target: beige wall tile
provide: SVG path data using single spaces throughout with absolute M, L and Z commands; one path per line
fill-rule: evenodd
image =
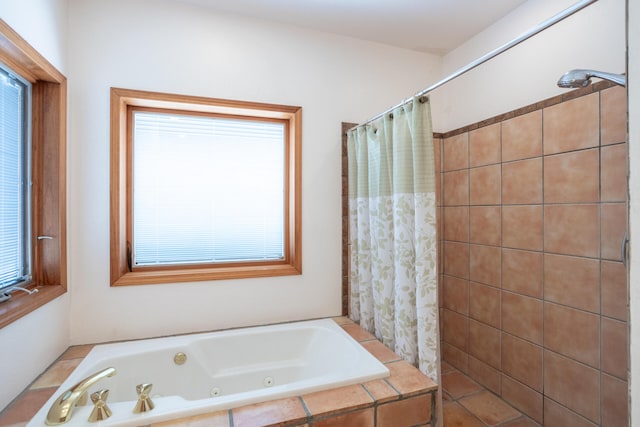
M 494 287 L 488 286 L 473 282 L 469 283 L 469 314 L 471 318 L 492 326 L 499 329 L 501 325 L 501 317 L 500 308 L 501 294 L 500 290 Z
M 229 427 L 229 413 L 228 409 L 223 411 L 219 411 L 211 414 L 206 414 L 162 422 L 151 424 L 151 427 Z
M 597 226 L 599 222 L 599 207 L 596 203 L 587 205 L 544 205 L 544 251 L 555 253 L 591 257 L 598 257 L 600 253 L 599 230 Z
M 567 408 L 550 399 L 546 398 L 544 400 L 544 426 L 547 427 L 596 427 L 596 425 L 583 417 L 573 412 Z
M 594 314 L 552 303 L 545 302 L 544 309 L 544 344 L 545 348 L 552 350 L 596 368 L 600 367 L 600 317 Z
M 538 204 L 543 202 L 542 158 L 541 157 L 502 164 L 502 204 Z
M 537 344 L 542 344 L 543 328 L 543 309 L 542 300 L 502 291 L 502 327 L 504 331 Z
M 483 362 L 495 368 L 500 368 L 500 348 L 501 342 L 500 331 L 475 320 L 469 320 L 469 354 Z
M 444 309 L 443 313 L 444 335 L 444 341 L 454 346 L 463 351 L 467 351 L 468 347 L 468 339 L 469 321 L 468 317 L 452 311 Z
M 472 243 L 499 246 L 501 243 L 501 206 L 472 206 L 469 210 L 469 241 Z
M 626 143 L 616 145 L 601 147 L 601 201 L 606 202 L 622 202 L 626 201 L 628 193 L 628 185 L 627 181 L 628 167 L 628 148 Z
M 623 380 L 627 381 L 628 365 L 628 353 L 629 349 L 628 340 L 628 323 L 602 317 L 602 370 L 607 373 L 615 376 Z
M 431 418 L 431 395 L 420 396 L 384 404 L 377 407 L 377 421 L 376 425 L 379 427 L 410 427 L 423 424 L 429 422 Z M 348 424 L 342 424 L 343 426 Z
M 502 162 L 542 156 L 542 110 L 537 110 L 502 122 Z
M 599 424 L 600 416 L 600 384 L 599 371 L 545 349 L 544 358 L 544 385 L 545 395 L 581 415 L 594 422 Z M 564 424 L 568 426 L 573 424 Z
M 469 205 L 469 173 L 467 169 L 458 171 L 448 172 L 443 173 L 443 198 L 444 206 L 454 206 Z
M 290 398 L 276 400 L 244 406 L 232 410 L 233 420 L 234 427 L 252 427 L 258 425 L 266 425 L 277 424 L 283 422 L 293 422 L 297 421 L 301 423 L 305 421 L 307 417 L 306 413 L 298 396 Z
M 544 203 L 568 203 L 599 202 L 599 148 L 567 153 L 544 157 Z
M 459 370 L 464 373 L 468 373 L 468 353 L 446 342 L 441 343 L 442 354 L 443 360 Z
M 499 163 L 501 159 L 501 124 L 497 123 L 492 125 L 486 126 L 469 132 L 469 163 L 471 167 Z
M 499 164 L 469 169 L 469 203 L 472 205 L 496 205 L 501 203 L 501 166 Z
M 509 249 L 502 249 L 502 288 L 525 295 L 542 298 L 543 283 L 542 279 L 543 275 L 543 254 L 539 252 L 535 252 Z
M 602 314 L 620 320 L 627 321 L 629 309 L 628 303 L 627 271 L 624 265 L 620 262 L 601 261 Z
M 503 206 L 502 223 L 502 246 L 509 248 L 535 250 L 542 250 L 543 242 L 543 210 L 541 205 L 525 205 L 523 206 Z
M 369 427 L 374 425 L 375 416 L 374 413 L 374 407 L 362 410 L 339 415 L 313 422 L 313 427 L 340 427 L 344 426 L 357 427 Z
M 624 234 L 627 229 L 627 207 L 625 203 L 618 203 L 614 204 L 602 204 L 601 209 L 601 255 L 603 259 L 613 260 L 618 261 L 622 261 L 621 248 L 621 244 Z
M 482 245 L 470 245 L 470 253 L 469 257 L 470 261 L 470 280 L 486 284 L 491 286 L 500 287 L 501 263 L 501 252 L 499 247 Z
M 627 108 L 626 90 L 622 87 L 617 86 L 605 90 L 600 93 L 601 97 L 601 145 L 617 143 L 626 141 L 626 132 Z
M 600 261 L 596 259 L 591 259 L 549 254 L 544 254 L 544 295 L 546 300 L 597 313 L 600 309 Z
M 444 274 L 460 278 L 468 279 L 469 275 L 469 244 L 450 242 L 444 242 Z
M 615 389 L 626 378 L 627 360 L 626 322 L 628 315 L 626 270 L 619 260 L 622 235 L 626 229 L 627 167 L 628 150 L 624 120 L 626 108 L 623 88 L 616 87 L 567 101 L 451 138 L 448 170 L 457 172 L 443 174 L 443 198 L 447 206 L 461 207 L 447 211 L 447 243 L 443 252 L 443 263 L 449 276 L 446 288 L 443 279 L 443 320 L 443 358 L 547 427 L 560 426 L 592 426 L 598 424 L 617 425 L 619 413 L 627 414 L 627 408 L 615 408 L 616 402 L 604 395 L 606 386 Z M 451 328 L 463 331 L 464 339 L 454 338 Z M 546 394 L 542 412 L 543 388 Z
M 604 374 L 602 376 L 602 427 L 610 427 L 625 426 L 629 425 L 628 390 L 628 383 Z
M 543 392 L 543 364 L 543 351 L 541 347 L 524 340 L 518 338 L 509 334 L 502 333 L 502 370 L 504 373 L 539 392 Z
M 481 384 L 487 389 L 499 395 L 501 391 L 500 371 L 497 369 L 471 356 L 469 358 L 469 376 Z
M 577 98 L 548 107 L 543 110 L 544 119 L 543 124 L 543 151 L 545 155 L 598 146 L 599 142 L 599 93 L 594 93 L 589 95 Z
M 459 206 L 457 207 L 444 207 L 444 240 L 464 242 L 469 242 L 469 206 Z
M 435 186 L 436 202 L 436 206 L 438 207 L 443 206 L 443 178 L 442 174 L 438 171 L 436 171 L 435 178 Z
M 543 395 L 520 383 L 505 375 L 502 375 L 502 398 L 519 410 L 539 423 L 542 423 L 543 419 Z
M 465 279 L 461 279 L 450 276 L 444 276 L 444 284 L 443 288 L 444 298 L 444 307 L 448 309 L 465 315 L 469 313 L 469 282 Z
M 464 133 L 443 140 L 443 171 L 448 171 L 469 168 L 469 156 L 468 133 Z
M 438 244 L 437 248 L 438 254 L 438 274 L 439 276 L 444 274 L 444 241 L 442 238 L 443 232 L 438 231 Z M 438 227 L 441 228 L 444 221 L 438 219 L 439 224 Z M 437 212 L 439 212 L 444 208 L 437 208 Z M 442 217 L 442 215 L 439 216 Z
M 442 162 L 443 158 L 442 153 L 442 138 L 434 138 L 433 140 L 434 152 L 434 164 L 435 172 L 437 173 L 442 172 Z

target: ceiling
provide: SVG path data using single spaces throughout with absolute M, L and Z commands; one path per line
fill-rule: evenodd
M 510 12 L 527 0 L 492 0 L 488 1 L 470 0 L 179 0 L 200 5 L 217 10 L 338 34 L 424 52 L 441 54 L 451 51 Z

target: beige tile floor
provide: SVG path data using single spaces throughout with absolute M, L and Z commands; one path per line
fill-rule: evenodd
M 539 425 L 522 414 L 500 398 L 485 389 L 466 375 L 444 362 L 442 362 L 443 409 L 444 427 L 539 427 Z

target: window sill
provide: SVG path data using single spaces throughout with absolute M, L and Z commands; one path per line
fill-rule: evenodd
M 53 300 L 66 292 L 65 286 L 60 285 L 54 286 L 43 286 L 37 287 L 38 292 L 30 295 L 19 291 L 13 293 L 11 299 L 0 304 L 0 328 L 4 327 Z
M 174 270 L 128 272 L 119 277 L 111 286 L 122 286 L 188 282 L 229 279 L 256 278 L 295 275 L 301 275 L 301 269 L 297 266 L 286 264 L 280 264 L 278 265 L 250 266 L 221 268 L 209 269 L 210 268 Z

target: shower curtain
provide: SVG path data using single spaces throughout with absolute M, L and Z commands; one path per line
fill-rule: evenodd
M 348 134 L 350 267 L 350 317 L 392 349 L 404 359 L 416 366 L 434 381 L 438 382 L 438 339 L 437 258 L 435 176 L 433 139 L 429 98 L 422 96 L 409 102 L 369 124 L 350 130 Z

